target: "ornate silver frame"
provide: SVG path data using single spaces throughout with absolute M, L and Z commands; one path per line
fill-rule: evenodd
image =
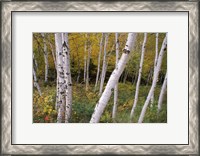
M 106 2 L 100 1 L 96 2 L 78 1 L 47 2 L 37 1 L 32 2 L 22 1 L 2 1 L 1 4 L 1 56 L 1 126 L 1 154 L 10 154 L 8 155 L 17 154 L 69 154 L 171 154 L 178 154 L 199 155 L 199 115 L 198 104 L 199 100 L 198 91 L 199 83 L 198 78 L 199 69 L 198 65 L 199 61 L 198 58 L 199 54 L 199 28 L 198 30 L 199 22 L 199 2 L 195 0 L 191 1 L 175 1 L 155 2 L 151 1 L 147 2 L 131 1 L 126 1 Z M 187 145 L 52 145 L 13 145 L 11 142 L 11 101 L 11 51 L 12 47 L 11 40 L 11 17 L 12 11 L 185 11 L 189 12 L 189 144 Z

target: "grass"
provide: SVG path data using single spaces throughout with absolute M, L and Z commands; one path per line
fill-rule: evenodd
M 99 99 L 98 91 L 94 92 L 94 86 L 90 85 L 89 89 L 86 93 L 84 84 L 80 84 L 76 85 L 73 85 L 73 97 L 71 123 L 88 123 L 94 110 L 95 106 Z M 55 109 L 56 95 L 56 85 L 46 85 L 41 87 L 43 95 L 40 97 L 34 88 L 33 103 L 33 123 L 43 123 L 56 122 L 57 113 Z M 130 123 L 130 113 L 132 108 L 135 92 L 135 87 L 131 84 L 125 83 L 119 83 L 118 103 L 116 119 L 115 122 L 120 123 Z M 146 112 L 145 117 L 143 123 L 167 123 L 167 96 L 164 98 L 161 112 L 157 116 L 157 103 L 160 91 L 161 86 L 157 86 L 155 90 L 155 96 L 154 100 L 153 107 L 148 106 L 148 108 Z M 143 106 L 151 86 L 140 86 L 140 89 L 138 101 L 134 117 L 133 122 L 137 122 Z M 110 99 L 100 120 L 101 123 L 112 123 L 113 94 Z

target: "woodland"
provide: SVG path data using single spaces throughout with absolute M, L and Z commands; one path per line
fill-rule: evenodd
M 95 33 L 33 33 L 33 109 L 33 123 L 167 123 L 167 33 L 126 33 L 122 32 L 116 33 L 105 32 Z

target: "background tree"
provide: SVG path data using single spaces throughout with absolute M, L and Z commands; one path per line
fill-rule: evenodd
M 132 119 L 134 116 L 134 111 L 136 107 L 138 99 L 139 90 L 141 78 L 142 70 L 143 63 L 144 57 L 145 49 L 147 38 L 147 33 L 144 33 L 144 39 L 142 47 L 142 50 L 140 63 L 139 70 L 139 74 L 136 87 L 135 96 L 135 97 L 132 109 L 131 111 L 130 120 L 132 123 Z
M 150 99 L 151 98 L 156 86 L 157 80 L 161 66 L 164 53 L 166 51 L 167 41 L 167 34 L 163 42 L 161 50 L 159 54 L 159 55 L 156 68 L 156 73 L 155 73 L 152 85 L 146 100 L 142 109 L 142 112 L 141 113 L 138 121 L 139 123 L 143 122 L 144 117 L 146 112 L 146 110 L 148 106 Z

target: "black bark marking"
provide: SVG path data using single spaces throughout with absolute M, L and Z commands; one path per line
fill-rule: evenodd
M 129 54 L 130 52 L 130 50 L 124 49 L 123 48 L 123 52 L 126 54 Z

